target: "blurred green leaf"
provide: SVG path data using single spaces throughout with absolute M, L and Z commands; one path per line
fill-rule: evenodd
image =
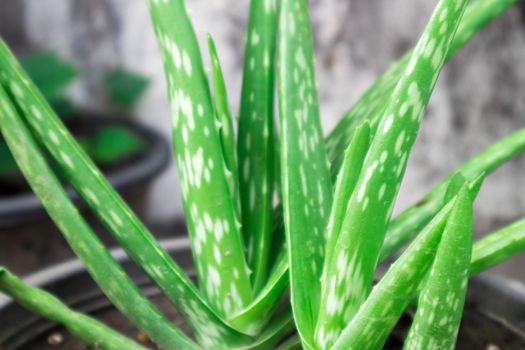
M 142 152 L 146 147 L 145 142 L 137 135 L 128 129 L 122 126 L 110 126 L 99 131 L 93 138 L 89 147 L 89 153 L 97 163 L 102 164 L 112 163 L 122 159 L 136 155 Z
M 8 172 L 10 172 L 15 169 L 17 169 L 17 166 L 15 161 L 6 143 L 2 138 L 0 141 L 0 174 L 4 174 Z
M 133 108 L 140 98 L 149 84 L 149 80 L 145 77 L 136 73 L 127 70 L 123 68 L 117 68 L 105 74 L 104 81 L 104 86 L 107 97 L 113 103 L 118 106 L 130 109 Z
M 62 120 L 66 120 L 75 117 L 75 107 L 71 101 L 67 98 L 63 96 L 58 96 L 53 98 L 49 98 L 48 101 L 51 106 L 55 112 Z
M 80 74 L 79 70 L 70 62 L 60 57 L 56 53 L 45 51 L 28 55 L 20 59 L 21 64 L 30 77 L 47 99 L 54 99 L 60 97 L 69 84 Z

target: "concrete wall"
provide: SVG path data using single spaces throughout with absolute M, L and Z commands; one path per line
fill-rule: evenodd
M 447 66 L 438 83 L 414 150 L 400 198 L 398 210 L 418 199 L 431 185 L 458 166 L 471 155 L 503 136 L 525 124 L 525 14 L 517 7 L 510 10 L 477 37 Z M 33 49 L 53 49 L 77 62 L 87 75 L 70 93 L 80 102 L 89 105 L 100 105 L 99 82 L 101 71 L 116 65 L 122 65 L 151 77 L 152 85 L 136 112 L 138 119 L 170 135 L 167 101 L 160 58 L 144 0 L 1 0 L 0 5 L 0 33 L 20 54 Z M 429 17 L 437 1 L 407 0 L 311 0 L 316 44 L 317 72 L 323 120 L 326 131 L 330 130 L 342 114 L 390 63 L 414 43 Z M 229 87 L 232 107 L 237 110 L 241 78 L 243 43 L 248 1 L 230 0 L 187 0 L 200 40 L 209 31 L 216 39 Z M 525 214 L 525 157 L 520 157 L 487 179 L 476 206 L 476 228 L 480 234 Z M 162 219 L 180 215 L 181 209 L 174 167 L 158 179 L 150 199 L 152 217 Z

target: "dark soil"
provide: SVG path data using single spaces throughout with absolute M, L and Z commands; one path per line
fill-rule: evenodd
M 71 334 L 63 328 L 57 326 L 57 328 L 37 338 L 22 349 L 26 350 L 81 350 L 94 349 Z M 157 349 L 149 340 L 146 336 L 131 324 L 122 314 L 112 307 L 106 307 L 92 315 L 102 320 L 108 325 L 116 329 L 134 339 L 138 342 L 153 349 Z M 165 315 L 179 327 L 189 333 L 189 330 L 183 319 L 171 305 L 168 300 L 158 294 L 149 298 L 165 313 Z

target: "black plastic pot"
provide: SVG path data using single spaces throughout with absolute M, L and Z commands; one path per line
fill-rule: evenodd
M 51 220 L 37 198 L 29 191 L 10 197 L 0 197 L 0 265 L 5 265 L 18 274 L 26 274 L 37 269 L 41 266 L 59 262 L 71 257 L 70 249 L 56 226 Z M 140 218 L 146 219 L 146 197 L 152 180 L 166 168 L 171 158 L 171 152 L 169 143 L 164 137 L 155 131 L 134 122 L 127 118 L 116 115 L 104 118 L 95 113 L 85 113 L 78 116 L 70 126 L 73 134 L 87 136 L 92 135 L 104 127 L 117 125 L 122 126 L 136 135 L 145 143 L 146 147 L 144 151 L 137 155 L 123 159 L 105 166 L 101 169 L 126 202 Z M 103 241 L 111 246 L 113 241 L 100 222 L 87 208 L 85 204 L 72 189 L 69 189 L 70 196 L 83 213 L 90 226 L 98 233 Z M 15 178 L 9 181 L 24 181 L 20 174 L 20 179 Z M 16 188 L 23 187 L 16 184 Z
M 149 182 L 166 168 L 170 159 L 170 146 L 163 136 L 151 129 L 136 123 L 124 116 L 117 116 L 105 117 L 96 113 L 85 112 L 75 116 L 73 128 L 84 130 L 87 129 L 87 133 L 94 132 L 108 126 L 117 125 L 125 127 L 144 141 L 147 146 L 145 151 L 138 156 L 125 162 L 109 167 L 105 174 L 114 188 L 123 193 L 135 187 L 143 185 Z M 39 200 L 30 190 L 13 196 L 0 197 L 0 229 L 11 228 L 29 221 L 46 217 L 46 213 Z M 73 190 L 69 189 L 70 197 L 83 209 L 84 204 Z
M 492 350 L 525 349 L 525 288 L 523 284 L 496 277 L 478 277 L 470 281 L 467 303 L 459 336 L 457 349 L 488 349 Z M 49 290 L 77 310 L 91 314 L 132 337 L 140 339 L 140 333 L 115 310 L 94 283 L 78 260 L 71 260 L 30 276 L 26 279 L 31 283 Z M 52 350 L 73 350 L 88 349 L 83 343 L 68 334 L 64 329 L 25 310 L 5 297 L 0 297 L 0 350 Z M 145 293 L 177 324 L 183 325 L 183 321 L 146 276 L 130 261 L 122 250 L 114 250 L 113 254 Z M 182 267 L 193 276 L 193 266 L 188 240 L 180 238 L 161 242 L 162 244 Z M 409 311 L 403 317 L 384 349 L 399 349 L 410 322 L 411 315 Z

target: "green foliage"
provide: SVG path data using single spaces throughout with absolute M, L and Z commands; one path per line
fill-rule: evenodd
M 275 162 L 274 150 L 276 146 L 274 139 L 274 66 L 276 23 L 275 1 L 251 1 L 245 52 L 243 78 L 238 126 L 238 136 L 237 149 L 242 223 L 244 239 L 247 250 L 247 258 L 249 265 L 253 272 L 251 278 L 254 291 L 259 291 L 263 286 L 268 275 L 272 233 Z
M 117 125 L 104 128 L 95 134 L 88 144 L 88 152 L 95 162 L 102 165 L 107 164 L 111 164 L 117 161 L 125 159 L 141 153 L 146 149 L 147 145 L 141 138 L 127 128 Z
M 0 174 L 4 174 L 9 173 L 16 171 L 17 167 L 16 163 L 6 143 L 3 139 L 0 139 Z
M 318 102 L 313 57 L 313 43 L 308 11 L 308 1 L 304 0 L 280 1 L 279 46 L 278 68 L 281 139 L 280 153 L 283 212 L 288 251 L 291 302 L 297 328 L 302 340 L 308 348 L 313 347 L 313 335 L 317 318 L 321 288 L 320 282 L 323 265 L 324 247 L 324 231 L 326 227 L 332 201 L 332 187 L 323 139 Z
M 65 90 L 80 74 L 79 69 L 71 63 L 60 57 L 56 53 L 50 52 L 38 52 L 24 57 L 19 61 L 23 68 L 31 78 L 46 99 L 53 100 L 64 95 Z
M 20 168 L 35 193 L 41 200 L 43 205 L 74 251 L 84 263 L 92 276 L 114 305 L 153 340 L 166 349 L 176 349 L 180 346 L 191 348 L 191 342 L 160 313 L 138 289 L 99 240 L 77 210 L 42 154 L 36 142 L 4 90 L 0 86 L 0 128 Z M 16 91 L 20 103 L 32 101 L 38 92 L 24 85 L 24 90 L 17 90 L 18 85 L 12 83 L 10 89 Z M 55 144 L 63 144 L 67 141 L 58 138 L 58 132 L 46 128 L 46 135 Z M 74 159 L 56 149 L 62 159 L 61 163 L 74 168 Z M 38 124 L 43 115 L 36 107 L 31 114 Z M 98 196 L 91 194 L 89 201 L 98 202 Z M 84 188 L 83 193 L 93 193 L 89 188 Z M 29 305 L 35 305 L 35 301 L 28 300 Z M 3 58 L 0 64 L 5 68 Z M 31 294 L 21 294 L 21 299 L 24 295 L 27 297 Z M 7 287 L 6 291 L 13 290 Z
M 149 84 L 149 80 L 144 76 L 121 67 L 119 67 L 106 73 L 104 77 L 104 83 L 105 93 L 109 100 L 110 101 L 117 106 L 127 109 L 132 109 L 137 103 L 145 91 Z
M 15 276 L 4 269 L 0 268 L 0 290 L 8 293 L 25 307 L 43 315 L 47 318 L 63 324 L 73 334 L 81 338 L 89 344 L 95 347 L 110 350 L 120 350 L 124 349 L 135 350 L 145 350 L 146 348 L 136 343 L 132 340 L 120 334 L 103 324 L 91 318 L 70 309 L 58 299 L 48 293 L 38 289 L 31 287 Z
M 472 205 L 485 176 L 525 149 L 525 129 L 519 130 L 477 154 L 428 192 L 421 202 L 390 218 L 411 150 L 432 91 L 444 63 L 479 30 L 515 2 L 510 0 L 478 0 L 467 7 L 467 1 L 441 0 L 415 48 L 400 59 L 351 108 L 324 143 L 315 76 L 312 32 L 306 0 L 279 1 L 279 23 L 274 0 L 251 0 L 239 118 L 236 128 L 217 49 L 210 36 L 208 42 L 211 64 L 211 80 L 207 76 L 197 39 L 183 0 L 150 0 L 148 4 L 164 62 L 172 118 L 174 150 L 197 274 L 197 286 L 164 250 L 108 183 L 78 143 L 67 130 L 4 44 L 0 44 L 0 129 L 29 183 L 95 280 L 118 308 L 163 349 L 350 349 L 380 349 L 409 304 L 419 295 L 418 308 L 404 348 L 454 348 L 466 291 L 468 277 L 525 250 L 525 221 L 519 221 L 472 244 Z M 189 323 L 197 343 L 173 326 L 142 294 L 111 257 L 68 198 L 52 170 L 58 168 L 116 240 L 159 287 Z M 108 349 L 141 347 L 88 317 L 79 315 L 45 292 L 29 287 L 0 267 L 0 289 L 30 309 L 65 325 L 90 344 L 98 344 Z M 118 141 L 126 145 L 124 152 L 142 145 L 121 130 L 113 127 L 88 146 L 100 160 L 110 159 Z M 127 92 L 117 98 L 131 105 L 145 83 L 120 70 L 108 82 L 109 90 L 123 85 Z M 372 284 L 378 262 L 384 261 L 410 240 L 414 239 L 373 289 Z M 279 141 L 274 134 L 274 71 L 279 99 Z M 275 193 L 279 192 L 283 201 L 276 209 L 272 208 Z M 51 155 L 48 161 L 42 155 L 41 146 Z
M 454 349 L 461 319 L 468 280 L 472 245 L 472 200 L 465 185 L 459 194 L 446 225 L 432 268 L 420 294 L 416 315 L 406 340 L 404 348 L 408 350 L 417 348 L 428 349 Z

